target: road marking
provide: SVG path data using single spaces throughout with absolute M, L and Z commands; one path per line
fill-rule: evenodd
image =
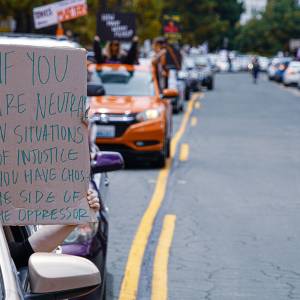
M 197 117 L 192 117 L 191 120 L 191 126 L 194 127 L 197 125 L 197 120 L 198 122 Z
M 198 93 L 193 95 L 189 102 L 181 123 L 179 130 L 176 133 L 171 142 L 171 157 L 167 160 L 166 167 L 160 171 L 158 175 L 155 189 L 148 207 L 145 212 L 142 218 L 132 243 L 128 257 L 124 275 L 119 296 L 119 300 L 136 300 L 138 287 L 141 268 L 145 250 L 148 242 L 148 239 L 152 230 L 154 221 L 158 211 L 163 201 L 166 189 L 168 178 L 172 163 L 172 160 L 175 156 L 178 143 L 185 131 L 196 100 L 199 96 L 204 95 Z
M 197 101 L 195 104 L 195 108 L 198 109 L 200 109 L 200 105 L 201 107 L 200 102 Z
M 152 293 L 151 300 L 168 300 L 168 265 L 170 249 L 172 242 L 174 234 L 175 227 L 176 217 L 175 215 L 166 215 L 164 219 L 163 225 L 161 233 L 156 251 L 154 262 L 152 284 Z
M 186 161 L 188 160 L 189 152 L 189 145 L 187 144 L 182 144 L 181 146 L 180 153 L 179 157 L 180 161 Z

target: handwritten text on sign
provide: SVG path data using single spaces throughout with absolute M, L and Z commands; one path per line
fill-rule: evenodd
M 90 211 L 86 199 L 90 172 L 89 163 L 88 136 L 87 129 L 80 119 L 86 114 L 86 80 L 85 51 L 80 49 L 10 46 L 0 45 L 0 222 L 6 224 L 75 224 L 91 221 Z

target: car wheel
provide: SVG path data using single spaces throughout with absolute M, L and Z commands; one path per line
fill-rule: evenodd
M 160 168 L 161 168 L 165 167 L 167 156 L 168 158 L 168 153 L 170 156 L 170 142 L 167 141 L 169 140 L 165 140 L 164 144 L 164 148 L 163 149 L 158 155 L 155 162 L 155 167 Z
M 207 85 L 207 89 L 209 90 L 213 90 L 214 88 L 214 82 L 212 78 L 208 83 Z
M 166 142 L 166 156 L 168 159 L 171 155 L 171 143 L 170 139 L 167 139 Z
M 180 112 L 180 106 L 179 99 L 177 96 L 176 101 L 176 102 L 173 107 L 173 113 L 177 114 L 178 113 Z
M 190 100 L 191 93 L 190 88 L 186 87 L 185 92 L 185 99 L 186 101 Z

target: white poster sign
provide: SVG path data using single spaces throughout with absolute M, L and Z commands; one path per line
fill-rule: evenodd
M 35 27 L 36 29 L 40 29 L 46 27 L 57 24 L 59 22 L 63 22 L 83 16 L 87 14 L 87 7 L 86 0 L 65 0 L 63 1 L 55 2 L 55 3 L 37 7 L 33 9 L 33 15 Z

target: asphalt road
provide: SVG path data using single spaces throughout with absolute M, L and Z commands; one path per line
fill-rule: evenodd
M 270 300 L 300 299 L 300 154 L 300 95 L 293 90 L 284 89 L 263 79 L 255 86 L 247 74 L 224 74 L 216 76 L 216 90 L 204 94 L 194 107 L 185 131 L 178 143 L 177 151 L 168 172 L 166 191 L 162 190 L 163 200 L 160 206 L 144 252 L 142 264 L 138 274 L 138 287 L 135 298 L 125 292 L 120 295 L 121 286 L 124 275 L 128 257 L 143 216 L 157 188 L 157 181 L 160 171 L 148 169 L 131 169 L 111 174 L 110 207 L 110 236 L 107 268 L 109 273 L 108 299 L 152 299 L 164 300 L 162 296 L 152 298 L 158 283 L 152 278 L 155 272 L 154 259 L 166 214 L 176 217 L 175 228 L 170 250 L 167 270 L 159 268 L 160 279 L 167 273 L 167 286 L 160 286 L 160 293 L 168 293 L 169 300 L 231 300 L 235 299 Z M 180 160 L 181 144 L 188 144 L 189 152 L 185 151 L 186 161 Z M 175 131 L 180 127 L 183 115 L 174 117 Z M 163 285 L 164 280 L 157 280 Z

